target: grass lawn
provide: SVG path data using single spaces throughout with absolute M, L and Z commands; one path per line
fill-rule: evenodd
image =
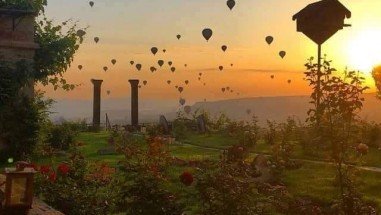
M 288 188 L 293 194 L 301 196 L 307 196 L 328 202 L 336 196 L 338 191 L 334 184 L 335 171 L 333 166 L 328 164 L 304 163 L 300 169 L 287 171 L 284 172 L 283 179 Z M 184 143 L 190 143 L 198 146 L 193 146 L 188 144 L 174 144 L 169 146 L 172 155 L 184 160 L 201 160 L 205 159 L 214 160 L 218 159 L 222 149 L 226 148 L 236 143 L 236 139 L 220 134 L 214 134 L 212 135 L 192 135 L 188 137 Z M 124 155 L 99 155 L 97 151 L 108 147 L 107 139 L 110 133 L 104 132 L 99 133 L 82 133 L 77 137 L 77 141 L 84 143 L 80 150 L 86 158 L 95 161 L 104 161 L 112 165 L 116 165 L 119 160 L 123 159 Z M 362 171 L 359 178 L 359 189 L 367 199 L 375 201 L 381 207 L 381 174 L 367 171 Z M 184 189 L 179 182 L 178 177 L 184 169 L 180 167 L 174 167 L 169 170 L 172 178 L 169 184 L 173 189 Z M 262 140 L 255 148 L 254 152 L 269 153 L 271 149 Z M 378 152 L 370 152 L 369 162 L 373 164 L 379 161 L 375 158 L 381 154 Z M 185 195 L 195 195 L 194 190 L 183 190 Z M 65 158 L 61 157 L 53 160 L 55 162 L 63 160 Z M 297 157 L 300 157 L 302 152 L 297 150 Z M 49 159 L 39 159 L 43 162 L 49 162 Z M 213 147 L 209 149 L 198 147 L 199 146 Z M 189 205 L 197 204 L 193 202 Z

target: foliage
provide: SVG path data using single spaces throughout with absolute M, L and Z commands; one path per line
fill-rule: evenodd
M 0 3 L 0 8 L 12 9 L 19 10 L 33 10 L 37 12 L 43 11 L 43 7 L 47 5 L 47 0 L 32 0 L 34 1 L 26 0 L 1 0 Z
M 148 149 L 145 150 L 138 146 L 127 145 L 123 150 L 125 154 L 125 159 L 120 163 L 123 171 L 123 179 L 121 183 L 121 192 L 120 197 L 119 210 L 127 213 L 128 214 L 176 214 L 181 214 L 183 210 L 184 206 L 177 201 L 176 195 L 165 188 L 165 183 L 167 177 L 165 171 L 171 161 L 169 154 L 161 138 L 150 138 L 148 141 L 149 144 Z
M 211 214 L 215 215 L 220 214 L 270 214 L 271 205 L 268 204 L 268 199 L 259 192 L 254 179 L 258 174 L 255 167 L 242 161 L 231 162 L 231 160 L 225 155 L 223 155 L 221 160 L 219 163 L 217 168 L 211 170 L 209 169 L 201 169 L 197 177 L 197 183 L 196 188 L 200 195 L 201 205 L 202 205 L 201 212 L 203 214 Z
M 33 87 L 34 82 L 39 82 L 45 85 L 52 84 L 56 90 L 60 87 L 66 90 L 70 90 L 74 89 L 75 85 L 67 83 L 63 76 L 73 60 L 74 54 L 78 49 L 83 40 L 85 33 L 84 29 L 79 29 L 76 24 L 70 27 L 68 25 L 69 21 L 65 22 L 61 25 L 56 25 L 45 17 L 35 23 L 35 41 L 41 47 L 36 52 L 33 64 L 24 60 L 13 63 L 0 61 L 0 128 L 1 158 L 5 158 L 11 156 L 17 159 L 22 158 L 30 154 L 33 150 L 34 145 L 36 144 L 41 121 L 46 120 L 44 116 L 52 100 L 42 100 L 42 93 L 38 94 L 37 98 L 28 98 L 23 93 L 23 89 Z M 35 10 L 37 14 L 43 15 L 47 0 L 37 0 L 32 2 L 25 0 L 2 0 L 0 3 L 1 8 L 24 10 Z M 64 25 L 68 30 L 64 32 Z
M 381 98 L 381 66 L 376 66 L 378 67 L 373 68 L 372 72 L 372 76 L 375 82 L 375 84 L 378 90 L 378 97 Z
M 93 214 L 106 214 L 114 210 L 117 193 L 115 187 L 116 184 L 114 180 L 115 170 L 107 165 L 102 163 L 90 164 L 79 153 L 74 153 L 68 162 L 59 164 L 55 170 L 52 166 L 42 165 L 39 168 L 40 174 L 37 175 L 36 182 L 36 193 L 42 197 L 46 203 L 66 214 L 75 214 L 82 215 Z
M 295 133 L 296 125 L 295 121 L 291 118 L 288 118 L 287 122 L 279 125 L 280 129 L 280 134 L 281 138 L 280 142 L 273 145 L 272 148 L 272 154 L 270 160 L 273 174 L 279 178 L 283 170 L 288 169 L 294 169 L 299 167 L 300 165 L 299 163 L 291 159 L 293 157 L 294 149 L 295 145 L 293 141 Z
M 37 92 L 34 98 L 30 99 L 20 92 L 25 86 L 32 74 L 29 63 L 25 61 L 20 61 L 12 67 L 7 63 L 0 62 L 0 136 L 0 162 L 10 157 L 17 159 L 24 158 L 32 152 L 38 138 L 38 132 L 40 128 L 40 124 L 47 119 L 47 109 L 53 101 L 49 100 L 43 100 L 41 92 Z M 6 148 L 1 149 L 1 145 Z
M 347 197 L 352 195 L 355 191 L 354 175 L 353 170 L 356 169 L 348 166 L 352 159 L 354 149 L 359 143 L 357 120 L 357 114 L 362 107 L 364 99 L 362 97 L 363 92 L 368 88 L 363 86 L 364 78 L 360 76 L 359 72 L 351 71 L 344 71 L 343 76 L 338 76 L 332 75 L 336 70 L 330 66 L 330 61 L 324 60 L 321 75 L 322 75 L 320 92 L 317 92 L 317 82 L 316 78 L 318 73 L 318 65 L 312 63 L 312 58 L 306 65 L 308 72 L 305 72 L 306 78 L 315 89 L 311 96 L 312 100 L 311 102 L 316 107 L 308 111 L 309 116 L 308 120 L 316 129 L 316 135 L 324 142 L 330 144 L 331 153 L 331 157 L 335 164 L 336 168 L 336 175 L 340 191 L 341 209 L 347 213 L 354 213 L 354 208 L 348 204 Z M 317 106 L 317 94 L 321 94 L 320 107 Z M 352 211 L 348 211 L 349 207 Z
M 36 23 L 35 41 L 41 46 L 36 51 L 34 60 L 35 62 L 35 73 L 34 78 L 39 81 L 44 85 L 52 84 L 56 90 L 60 87 L 65 90 L 73 90 L 76 86 L 73 84 L 68 84 L 63 76 L 73 60 L 75 54 L 83 40 L 85 33 L 84 29 L 79 29 L 76 23 L 69 27 L 67 26 L 70 21 L 66 21 L 61 25 L 55 25 L 52 20 L 48 20 L 45 16 Z M 65 32 L 64 29 L 68 29 Z
M 372 147 L 376 148 L 376 149 L 381 147 L 381 128 L 380 124 L 375 123 L 361 122 L 360 126 L 361 134 L 360 134 L 364 143 L 369 146 Z
M 275 122 L 267 120 L 267 127 L 265 135 L 265 143 L 269 145 L 274 145 L 276 141 L 276 128 L 277 126 Z
M 55 149 L 63 150 L 67 150 L 72 146 L 73 146 L 75 142 L 75 138 L 78 134 L 80 131 L 76 124 L 74 123 L 65 122 L 59 125 L 50 124 L 48 127 L 46 137 L 46 144 L 50 146 Z

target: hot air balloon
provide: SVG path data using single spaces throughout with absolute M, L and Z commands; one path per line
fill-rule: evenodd
M 142 67 L 142 65 L 140 64 L 136 64 L 136 67 L 138 71 L 140 71 Z
M 275 76 L 273 75 L 271 75 L 271 79 L 274 79 Z
M 109 90 L 107 90 L 107 95 L 110 95 L 111 91 Z
M 150 70 L 152 73 L 156 71 L 157 69 L 156 68 L 152 66 L 151 68 L 150 66 Z
M 158 53 L 158 48 L 156 47 L 152 47 L 151 50 L 152 54 L 155 55 L 156 55 L 157 51 Z
M 178 89 L 178 86 L 176 84 L 175 88 Z
M 290 80 L 288 80 L 288 84 L 291 84 L 292 81 Z
M 103 66 L 103 70 L 106 72 L 108 69 L 109 68 L 105 66 L 104 68 Z
M 172 61 L 168 61 L 168 65 L 171 66 L 172 66 L 173 62 Z
M 181 36 L 182 35 L 177 34 L 179 35 L 176 36 L 179 41 L 181 37 Z
M 229 91 L 230 91 L 230 87 L 226 87 L 226 90 Z
M 171 71 L 174 72 L 176 71 L 176 68 L 175 67 L 171 67 Z
M 130 61 L 130 64 L 133 65 L 134 63 L 134 61 Z
M 170 85 L 171 84 L 171 80 L 167 80 L 167 84 Z
M 270 45 L 271 45 L 274 39 L 272 36 L 267 36 L 265 39 L 269 46 Z
M 224 93 L 226 90 L 227 89 L 223 88 L 220 90 Z
M 140 85 L 137 87 L 142 88 L 142 86 Z
M 219 66 L 219 70 L 222 71 L 223 70 L 223 66 Z
M 286 52 L 285 51 L 281 51 L 280 50 L 279 55 L 282 59 L 286 56 Z
M 184 107 L 184 111 L 186 114 L 190 114 L 191 112 L 191 106 L 188 105 Z
M 225 45 L 224 45 L 220 48 L 225 52 L 227 50 L 227 46 Z
M 147 85 L 148 82 L 145 80 L 143 82 L 144 85 Z
M 231 64 L 231 67 L 235 66 L 233 65 L 235 64 Z
M 161 50 L 164 52 L 162 53 L 166 53 L 166 49 Z
M 158 60 L 158 64 L 161 68 L 163 66 L 164 62 L 163 60 Z
M 185 80 L 185 84 L 188 85 L 189 84 L 189 80 Z
M 87 33 L 83 30 L 81 29 L 77 31 L 76 34 L 78 37 L 82 37 Z
M 186 103 L 185 99 L 181 98 L 180 98 L 179 102 L 182 106 Z
M 82 70 L 83 66 L 82 65 L 78 65 L 78 69 L 81 70 Z
M 94 6 L 94 2 L 92 1 L 90 1 L 89 4 L 92 8 Z
M 183 92 L 184 88 L 182 87 L 178 87 L 178 90 L 181 94 Z
M 112 59 L 111 62 L 114 66 L 115 65 L 117 61 L 114 59 Z
M 228 0 L 227 3 L 227 5 L 231 11 L 233 9 L 236 3 L 234 0 Z
M 213 31 L 211 29 L 207 28 L 203 30 L 202 33 L 203 36 L 208 42 L 209 40 L 212 36 L 213 35 Z
M 184 67 L 187 67 L 187 64 L 184 64 Z
M 97 43 L 98 43 L 100 39 L 98 38 L 100 37 L 94 37 L 94 41 Z
M 206 86 L 206 83 L 203 83 L 204 86 Z
M 202 73 L 199 73 L 199 76 L 202 76 Z

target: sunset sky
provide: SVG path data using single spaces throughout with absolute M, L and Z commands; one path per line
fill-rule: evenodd
M 184 86 L 185 90 L 181 96 L 191 101 L 212 100 L 247 97 L 289 95 L 305 95 L 309 93 L 309 88 L 303 80 L 304 64 L 309 57 L 317 55 L 316 45 L 301 33 L 296 32 L 296 24 L 291 17 L 308 4 L 314 2 L 310 0 L 236 0 L 236 6 L 231 12 L 226 5 L 226 0 L 94 0 L 95 4 L 91 9 L 87 0 L 64 0 L 48 0 L 47 16 L 58 22 L 71 18 L 84 27 L 88 26 L 86 40 L 80 49 L 71 68 L 64 76 L 71 82 L 82 85 L 72 92 L 54 91 L 45 87 L 48 96 L 58 99 L 92 99 L 92 89 L 91 78 L 103 79 L 103 96 L 110 98 L 128 97 L 130 92 L 128 79 L 135 78 L 148 81 L 147 86 L 143 86 L 140 93 L 142 98 L 179 98 L 180 96 L 174 86 Z M 334 61 L 333 65 L 340 71 L 346 67 L 363 71 L 368 78 L 367 85 L 374 87 L 369 74 L 372 66 L 381 63 L 381 15 L 379 11 L 381 0 L 340 0 L 352 13 L 352 18 L 345 21 L 353 27 L 343 29 L 323 45 L 323 52 Z M 205 28 L 211 28 L 215 34 L 207 43 L 200 33 Z M 156 64 L 160 58 L 166 62 L 164 66 L 152 74 L 149 70 L 150 66 L 160 67 Z M 143 65 L 142 71 L 138 72 L 135 67 L 130 65 L 131 60 Z M 275 40 L 270 46 L 264 41 L 267 35 L 273 36 Z M 222 93 L 220 88 L 229 86 L 235 93 Z M 172 73 L 167 63 L 172 60 L 177 72 Z M 150 51 L 154 45 L 160 50 L 154 57 Z M 283 50 L 288 53 L 282 60 L 277 53 Z M 221 50 L 222 44 L 228 46 L 226 53 Z M 94 36 L 101 39 L 97 45 L 93 40 Z M 203 73 L 201 81 L 197 80 L 199 72 Z M 112 66 L 111 59 L 117 59 L 116 65 Z M 222 72 L 217 69 L 221 64 L 225 68 Z M 177 33 L 183 36 L 179 41 L 176 37 Z M 110 69 L 106 72 L 102 71 L 104 66 Z M 83 69 L 79 72 L 78 65 L 83 65 Z M 171 80 L 172 84 L 168 85 L 166 80 Z M 186 85 L 184 80 L 189 80 L 190 84 Z M 292 84 L 286 83 L 291 78 Z M 275 75 L 273 81 L 270 75 Z M 168 50 L 163 54 L 162 49 Z

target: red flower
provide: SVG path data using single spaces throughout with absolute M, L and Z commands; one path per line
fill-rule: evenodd
M 49 176 L 49 180 L 52 182 L 55 182 L 57 178 L 57 174 L 53 171 L 54 172 L 51 172 Z
M 70 169 L 70 167 L 66 164 L 63 163 L 59 165 L 57 169 L 58 171 L 59 172 L 63 175 L 67 175 L 69 173 Z
M 40 166 L 40 173 L 44 174 L 48 174 L 51 170 L 51 167 L 47 165 L 44 165 Z
M 188 186 L 192 185 L 193 181 L 194 181 L 193 176 L 191 173 L 187 172 L 183 172 L 180 176 L 180 178 L 179 176 L 181 182 L 185 185 Z

